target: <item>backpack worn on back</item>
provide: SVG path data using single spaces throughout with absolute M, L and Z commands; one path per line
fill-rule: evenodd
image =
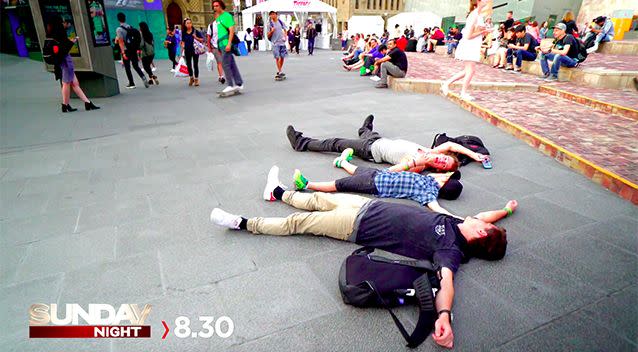
M 434 148 L 444 143 L 449 141 L 460 145 L 474 152 L 479 153 L 485 155 L 490 155 L 490 153 L 484 144 L 482 140 L 478 137 L 469 135 L 465 135 L 453 138 L 448 136 L 444 133 L 440 133 L 435 136 L 432 144 L 431 148 Z M 459 154 L 458 157 L 460 165 L 466 165 L 470 163 L 474 160 L 469 157 L 465 155 Z
M 61 63 L 62 59 L 65 55 L 62 55 L 64 50 L 63 49 L 58 41 L 52 38 L 46 38 L 44 42 L 42 47 L 43 59 L 46 64 L 53 65 L 57 65 Z
M 358 307 L 382 307 L 388 310 L 400 332 L 411 348 L 417 347 L 426 339 L 433 328 L 437 315 L 435 304 L 435 291 L 440 288 L 440 268 L 425 260 L 394 260 L 379 256 L 371 255 L 373 248 L 364 247 L 355 251 L 343 261 L 339 275 L 339 285 L 343 301 L 348 304 Z M 390 308 L 407 304 L 419 304 L 419 317 L 413 332 L 409 334 Z
M 126 35 L 124 39 L 125 44 L 125 48 L 129 51 L 136 51 L 140 48 L 141 42 L 141 34 L 138 30 L 131 26 L 126 27 L 120 26 L 126 31 Z

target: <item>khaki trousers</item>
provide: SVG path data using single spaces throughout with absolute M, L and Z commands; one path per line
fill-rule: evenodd
M 306 193 L 291 191 L 286 191 L 282 198 L 284 202 L 298 209 L 308 210 L 312 212 L 294 213 L 285 218 L 265 218 L 259 217 L 247 219 L 247 230 L 255 234 L 282 235 L 305 234 L 311 234 L 331 237 L 337 239 L 346 240 L 353 231 L 355 221 L 361 207 L 371 199 L 355 195 L 316 192 L 312 193 Z

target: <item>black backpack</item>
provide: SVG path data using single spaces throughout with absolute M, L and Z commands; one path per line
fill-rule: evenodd
M 440 133 L 435 136 L 432 144 L 431 148 L 434 148 L 448 141 L 456 143 L 474 152 L 479 153 L 485 155 L 490 155 L 490 153 L 485 146 L 483 142 L 479 137 L 468 135 L 463 135 L 455 138 L 449 137 L 444 133 Z M 466 165 L 474 161 L 474 160 L 469 157 L 465 155 L 459 154 L 458 156 L 459 162 L 461 166 Z
M 44 62 L 50 65 L 59 65 L 71 49 L 72 45 L 63 45 L 66 44 L 70 44 L 71 42 L 61 44 L 61 43 L 56 40 L 52 38 L 45 38 L 42 47 L 42 58 Z
M 125 45 L 126 50 L 131 52 L 139 50 L 142 41 L 141 37 L 141 33 L 135 28 L 131 26 L 126 27 L 120 26 L 126 31 L 126 35 L 124 39 Z
M 588 47 L 578 39 L 575 39 L 576 44 L 577 42 L 578 48 L 578 53 L 577 57 L 578 63 L 582 63 L 583 62 L 587 59 L 588 55 L 587 51 Z
M 364 247 L 355 251 L 343 261 L 339 275 L 339 285 L 343 301 L 347 304 L 362 308 L 369 307 L 381 307 L 387 309 L 396 325 L 410 348 L 418 347 L 426 339 L 432 330 L 437 317 L 435 305 L 435 291 L 440 288 L 440 268 L 425 260 L 395 260 L 371 254 L 375 249 Z M 419 307 L 419 317 L 413 332 L 409 334 L 390 307 L 416 303 Z

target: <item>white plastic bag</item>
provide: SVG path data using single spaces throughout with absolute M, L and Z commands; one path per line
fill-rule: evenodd
M 184 57 L 180 57 L 179 62 L 178 60 L 178 65 L 175 70 L 175 77 L 189 77 L 188 69 L 185 61 Z
M 206 65 L 208 71 L 213 71 L 214 65 L 215 65 L 215 61 L 214 54 L 210 52 L 207 52 Z

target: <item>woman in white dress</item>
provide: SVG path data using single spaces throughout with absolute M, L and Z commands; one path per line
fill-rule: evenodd
M 449 86 L 456 81 L 463 79 L 463 83 L 460 98 L 469 101 L 475 99 L 467 93 L 476 68 L 476 63 L 481 61 L 481 46 L 483 39 L 483 35 L 491 32 L 492 28 L 486 28 L 483 17 L 480 14 L 488 3 L 488 0 L 470 0 L 470 12 L 466 20 L 466 25 L 462 31 L 462 37 L 456 50 L 455 58 L 464 61 L 465 65 L 464 70 L 457 73 L 441 84 L 441 92 L 446 96 L 449 92 Z

